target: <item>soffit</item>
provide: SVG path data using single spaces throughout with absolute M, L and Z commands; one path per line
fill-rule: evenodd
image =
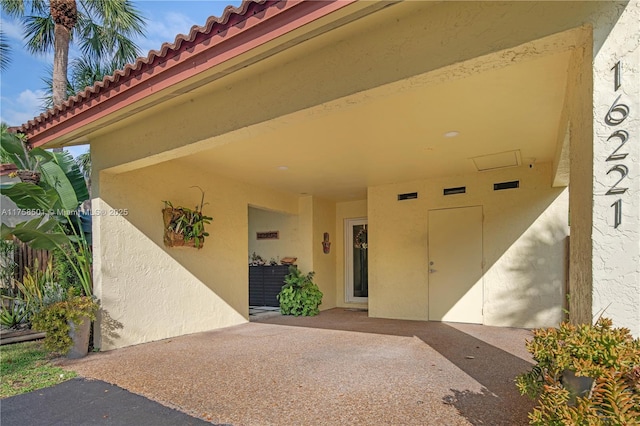
M 303 120 L 293 115 L 279 118 L 229 143 L 176 160 L 185 166 L 215 171 L 221 175 L 256 185 L 269 187 L 300 194 L 310 194 L 340 201 L 365 198 L 368 187 L 392 183 L 478 172 L 472 158 L 517 150 L 523 162 L 552 162 L 555 151 L 560 117 L 563 108 L 570 52 L 543 56 L 440 83 L 416 85 L 415 78 L 398 81 L 389 87 L 358 94 L 359 102 L 344 101 L 324 104 L 314 108 L 322 113 L 308 112 Z M 456 138 L 445 138 L 444 133 L 455 130 L 460 133 Z

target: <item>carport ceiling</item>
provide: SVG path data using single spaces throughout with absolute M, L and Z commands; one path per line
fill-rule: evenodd
M 199 168 L 247 183 L 299 194 L 307 194 L 342 201 L 366 198 L 366 187 L 452 175 L 479 173 L 474 164 L 473 157 L 518 150 L 523 162 L 545 163 L 553 161 L 565 95 L 569 54 L 565 52 L 533 59 L 440 83 L 415 87 L 410 80 L 394 83 L 394 91 L 387 90 L 384 96 L 359 94 L 357 103 L 347 98 L 316 107 L 316 111 L 296 114 L 258 125 L 252 136 L 237 140 L 180 160 L 186 166 Z M 460 133 L 455 137 L 445 137 L 451 131 Z

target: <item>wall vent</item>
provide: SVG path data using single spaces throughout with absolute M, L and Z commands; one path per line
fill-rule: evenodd
M 466 193 L 466 187 L 464 186 L 460 187 L 445 188 L 443 191 L 443 195 L 447 195 L 462 194 Z
M 418 194 L 417 192 L 414 192 L 410 193 L 398 194 L 397 198 L 399 202 L 400 201 L 405 200 L 416 199 L 418 198 Z
M 494 191 L 519 188 L 519 181 L 517 180 L 515 181 L 503 182 L 494 184 Z

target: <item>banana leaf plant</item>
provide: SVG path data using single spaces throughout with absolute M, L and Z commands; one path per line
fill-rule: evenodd
M 31 182 L 37 184 L 40 179 L 40 165 L 52 159 L 51 154 L 41 148 L 29 149 L 24 136 L 10 133 L 3 127 L 0 138 L 0 154 L 4 161 L 8 161 L 16 165 L 18 171 L 14 173 L 19 176 L 22 180 Z
M 89 196 L 84 177 L 69 152 L 48 152 L 41 149 L 43 161 L 37 165 L 43 179 L 37 184 L 20 182 L 0 185 L 0 193 L 13 201 L 18 208 L 35 217 L 11 227 L 2 223 L 0 230 L 0 237 L 7 240 L 13 236 L 36 249 L 53 250 L 57 248 L 65 257 L 78 277 L 85 295 L 92 296 L 92 259 L 90 245 L 83 228 L 83 217 L 79 213 L 79 207 Z

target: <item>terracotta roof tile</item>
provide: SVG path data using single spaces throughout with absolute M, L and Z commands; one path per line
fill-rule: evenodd
M 45 112 L 24 124 L 10 130 L 22 133 L 26 133 L 42 124 L 52 120 L 57 116 L 84 102 L 88 101 L 116 86 L 130 80 L 139 74 L 191 48 L 211 36 L 222 33 L 226 30 L 243 21 L 249 16 L 257 14 L 279 0 L 244 0 L 239 7 L 227 6 L 220 17 L 210 16 L 203 26 L 193 26 L 187 35 L 181 34 L 177 35 L 173 43 L 163 43 L 159 50 L 151 50 L 146 57 L 140 57 L 132 64 L 127 64 L 123 69 L 119 70 L 90 86 L 83 91 L 69 98 L 61 104 Z

